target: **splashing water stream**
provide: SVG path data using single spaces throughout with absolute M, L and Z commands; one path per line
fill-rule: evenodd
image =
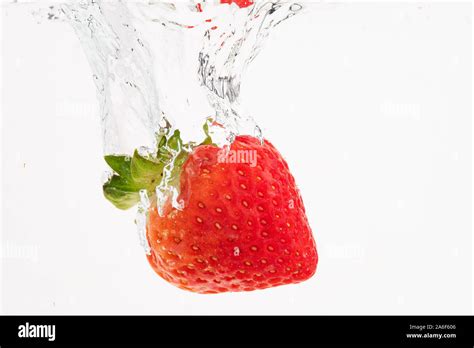
M 272 28 L 301 11 L 303 7 L 300 3 L 277 1 L 247 1 L 242 7 L 230 1 L 132 1 L 83 0 L 60 3 L 38 12 L 41 17 L 51 20 L 65 20 L 71 24 L 80 40 L 90 65 L 99 100 L 104 150 L 105 154 L 132 154 L 136 148 L 143 154 L 153 154 L 160 135 L 172 134 L 171 130 L 179 128 L 184 139 L 188 141 L 200 141 L 205 136 L 202 130 L 203 123 L 207 122 L 213 142 L 220 146 L 229 145 L 238 134 L 251 134 L 263 140 L 262 132 L 251 116 L 241 107 L 240 98 L 241 79 L 249 63 L 257 56 Z M 156 191 L 158 209 L 170 200 L 175 208 L 182 208 L 182 202 L 177 201 L 178 191 L 170 184 L 172 167 L 168 166 L 163 170 L 164 176 Z M 141 190 L 136 221 L 141 245 L 149 252 L 146 236 L 147 211 L 150 205 L 149 191 Z M 172 156 L 177 156 L 176 151 L 171 151 Z

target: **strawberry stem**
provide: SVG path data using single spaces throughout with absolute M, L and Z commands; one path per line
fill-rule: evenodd
M 103 186 L 103 191 L 105 198 L 111 202 L 115 207 L 124 210 L 131 208 L 140 202 L 139 191 L 145 189 L 151 197 L 155 195 L 155 189 L 163 181 L 164 170 L 167 166 L 172 167 L 171 178 L 168 178 L 168 183 L 178 188 L 181 169 L 189 154 L 197 144 L 192 142 L 183 145 L 179 130 L 175 130 L 171 135 L 169 131 L 165 134 L 160 136 L 157 142 L 157 150 L 155 154 L 142 154 L 137 150 L 134 151 L 133 156 L 119 155 L 106 155 L 104 158 L 106 162 L 114 172 L 112 176 Z M 213 145 L 211 137 L 209 135 L 209 126 L 207 121 L 203 127 L 206 137 L 200 145 Z

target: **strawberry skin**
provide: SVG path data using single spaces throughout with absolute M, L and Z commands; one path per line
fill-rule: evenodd
M 184 202 L 184 210 L 177 210 L 169 206 L 165 207 L 164 216 L 159 215 L 155 206 L 150 207 L 147 236 L 152 251 L 147 259 L 158 275 L 179 288 L 200 293 L 218 293 L 232 291 L 249 291 L 304 281 L 315 273 L 318 260 L 316 248 L 300 194 L 286 162 L 270 142 L 265 140 L 263 144 L 256 138 L 248 136 L 238 136 L 232 144 L 229 153 L 254 154 L 257 162 L 234 163 L 222 161 L 222 148 L 210 145 L 201 145 L 195 148 L 183 165 L 180 177 L 180 197 Z
M 249 7 L 247 6 L 253 5 L 254 1 L 250 0 L 221 0 L 221 3 L 225 3 L 229 4 L 234 3 L 241 8 L 242 8 Z

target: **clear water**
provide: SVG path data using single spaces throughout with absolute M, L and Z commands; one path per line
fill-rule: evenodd
M 240 90 L 242 78 L 248 65 L 258 54 L 271 29 L 302 10 L 302 4 L 282 1 L 259 1 L 246 8 L 240 8 L 235 4 L 221 4 L 217 1 L 137 1 L 84 0 L 53 3 L 37 11 L 37 18 L 49 20 L 65 20 L 71 24 L 82 44 L 91 68 L 100 103 L 104 150 L 105 154 L 132 153 L 134 149 L 142 147 L 155 148 L 156 133 L 168 128 L 179 128 L 185 141 L 203 139 L 202 126 L 208 117 L 222 126 L 211 129 L 211 133 L 224 132 L 223 142 L 243 133 L 262 136 L 252 116 L 240 106 Z M 220 134 L 215 134 L 217 140 Z
M 235 4 L 222 4 L 218 1 L 128 1 L 84 0 L 51 4 L 37 11 L 37 17 L 43 20 L 63 20 L 69 22 L 78 36 L 90 65 L 99 100 L 104 150 L 104 154 L 132 154 L 135 149 L 151 154 L 156 147 L 157 134 L 167 134 L 171 129 L 179 128 L 184 141 L 202 141 L 205 136 L 201 126 L 206 122 L 210 125 L 209 132 L 214 142 L 221 146 L 231 143 L 237 134 L 248 134 L 263 138 L 262 132 L 250 114 L 241 106 L 240 93 L 242 79 L 249 64 L 257 56 L 272 28 L 301 11 L 304 7 L 300 3 L 280 1 L 258 1 L 249 7 L 241 8 Z M 169 200 L 176 209 L 182 208 L 176 188 L 168 184 L 172 168 L 167 167 L 164 173 L 164 178 L 155 191 L 159 212 Z M 141 244 L 149 251 L 146 241 L 146 213 L 150 204 L 147 192 L 142 192 L 136 220 Z

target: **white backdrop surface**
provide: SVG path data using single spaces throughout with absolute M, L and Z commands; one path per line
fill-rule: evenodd
M 469 314 L 472 302 L 471 169 L 471 4 L 432 3 L 344 4 L 316 5 L 308 14 L 292 19 L 277 29 L 247 73 L 243 88 L 243 99 L 269 139 L 285 156 L 300 188 L 321 258 L 316 276 L 301 284 L 248 293 L 201 295 L 180 291 L 156 276 L 148 264 L 136 237 L 133 212 L 118 211 L 101 196 L 101 176 L 104 169 L 96 97 L 88 64 L 73 30 L 65 23 L 35 23 L 29 5 L 3 6 L 2 56 L 3 60 L 2 95 L 2 249 L 1 298 L 3 313 L 12 314 Z

